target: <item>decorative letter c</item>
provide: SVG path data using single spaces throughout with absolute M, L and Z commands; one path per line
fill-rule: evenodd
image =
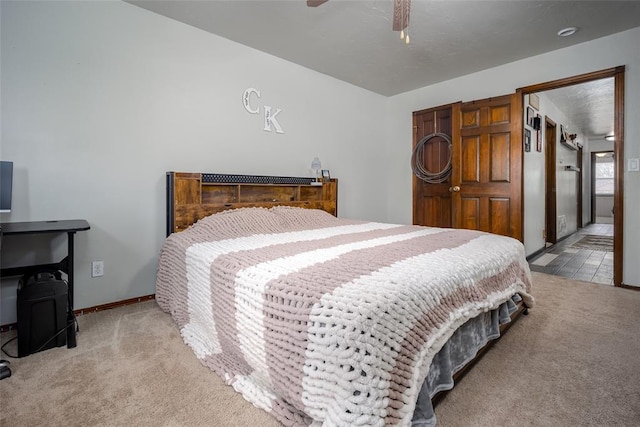
M 256 94 L 259 99 L 260 97 L 260 91 L 254 88 L 249 88 L 244 91 L 243 98 L 243 103 L 244 107 L 249 113 L 254 114 L 259 114 L 259 107 L 255 109 L 256 110 L 251 109 L 250 102 L 250 97 L 252 93 Z

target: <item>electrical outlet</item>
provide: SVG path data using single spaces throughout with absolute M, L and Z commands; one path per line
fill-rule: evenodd
M 93 261 L 92 264 L 92 274 L 91 272 L 92 277 L 99 277 L 103 276 L 104 272 L 104 262 L 102 261 Z

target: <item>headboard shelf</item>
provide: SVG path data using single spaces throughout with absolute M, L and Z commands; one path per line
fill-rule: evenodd
M 328 180 L 319 185 L 312 185 L 314 178 L 247 175 L 234 175 L 201 173 L 167 172 L 167 235 L 186 229 L 200 218 L 226 210 L 247 207 L 293 206 L 324 210 L 337 216 L 337 179 Z

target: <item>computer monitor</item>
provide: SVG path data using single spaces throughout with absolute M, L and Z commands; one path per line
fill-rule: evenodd
M 13 162 L 9 161 L 0 161 L 0 213 L 11 212 L 12 192 L 13 170 Z

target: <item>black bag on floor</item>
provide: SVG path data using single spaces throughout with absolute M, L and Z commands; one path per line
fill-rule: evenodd
M 65 345 L 67 341 L 67 333 L 68 289 L 67 284 L 61 277 L 60 272 L 40 272 L 25 275 L 21 278 L 18 285 L 17 300 L 18 358 L 44 350 Z

